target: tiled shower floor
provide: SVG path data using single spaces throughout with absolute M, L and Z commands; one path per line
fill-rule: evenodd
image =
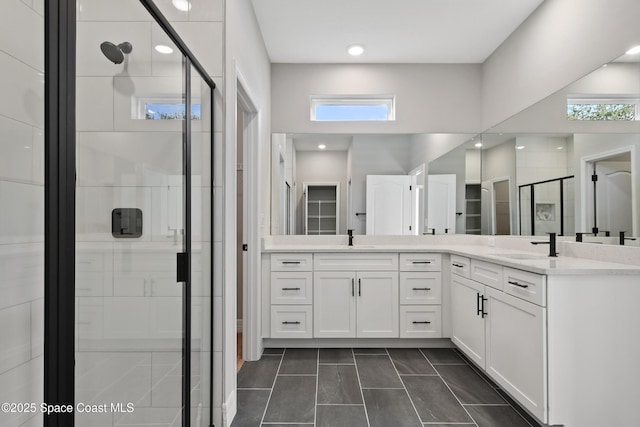
M 534 421 L 521 415 L 522 410 L 507 400 L 503 392 L 494 384 L 470 365 L 454 349 L 267 349 L 261 360 L 254 362 L 245 362 L 238 374 L 238 412 L 231 427 L 301 427 L 306 426 L 359 427 L 436 427 L 446 426 L 511 427 L 539 426 Z

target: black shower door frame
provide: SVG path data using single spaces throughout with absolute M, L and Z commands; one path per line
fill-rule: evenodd
M 74 342 L 75 330 L 75 255 L 76 119 L 76 0 L 47 0 L 45 4 L 45 273 L 44 402 L 49 405 L 75 406 Z M 183 304 L 182 427 L 190 427 L 191 351 L 191 283 L 190 271 L 191 245 L 191 105 L 191 68 L 196 69 L 211 91 L 210 98 L 213 106 L 215 84 L 203 67 L 157 7 L 152 0 L 139 0 L 183 54 L 186 118 L 183 131 L 183 152 L 185 239 L 186 275 L 183 282 Z M 74 412 L 54 412 L 44 417 L 45 427 L 74 427 Z M 211 164 L 213 168 L 213 109 L 211 107 Z

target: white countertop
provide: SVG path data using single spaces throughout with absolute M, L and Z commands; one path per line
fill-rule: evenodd
M 508 267 L 540 274 L 555 275 L 640 275 L 640 265 L 632 265 L 567 256 L 549 257 L 543 252 L 528 251 L 477 244 L 465 244 L 461 238 L 451 244 L 447 244 L 441 241 L 434 244 L 365 244 L 352 246 L 331 244 L 306 244 L 301 241 L 290 243 L 283 243 L 267 241 L 263 243 L 263 253 L 293 252 L 334 253 L 338 252 L 350 253 L 393 252 L 404 253 L 408 252 L 443 253 L 458 255 L 495 263 Z M 548 246 L 540 245 L 544 250 L 548 251 Z

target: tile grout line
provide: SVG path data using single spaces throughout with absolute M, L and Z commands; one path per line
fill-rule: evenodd
M 363 389 L 361 383 L 358 367 L 357 362 L 353 348 L 352 347 L 351 351 L 358 380 L 359 387 L 363 404 L 366 419 L 367 423 L 367 426 L 370 427 L 370 422 L 367 409 L 366 403 L 364 397 Z
M 273 393 L 273 389 L 275 388 L 275 384 L 277 380 L 278 376 L 286 351 L 286 349 L 284 349 L 282 355 L 281 354 L 281 359 L 272 384 L 267 402 L 260 422 L 259 425 L 261 425 L 264 423 L 264 419 Z
M 317 425 L 317 414 L 318 400 L 319 378 L 319 365 L 320 367 L 319 358 L 319 354 L 320 350 L 318 347 L 316 355 L 317 362 L 316 365 L 316 387 L 315 394 L 314 415 L 314 421 L 313 423 L 314 427 Z
M 422 354 L 425 359 L 431 366 L 438 375 L 438 376 L 453 396 L 467 414 L 472 421 L 475 426 L 479 427 L 477 423 L 457 396 L 450 387 L 448 383 L 444 380 L 435 367 L 429 360 L 427 356 L 422 351 L 422 349 L 419 349 L 420 353 Z
M 423 423 L 419 413 L 411 397 L 406 388 L 406 386 L 390 354 L 388 352 L 388 356 L 391 363 L 403 387 L 402 389 L 404 390 L 414 410 L 418 420 L 421 425 L 423 425 Z M 419 349 L 417 350 L 422 354 Z

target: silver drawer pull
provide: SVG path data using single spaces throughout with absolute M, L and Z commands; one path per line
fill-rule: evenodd
M 296 287 L 294 288 L 282 288 L 283 291 L 298 291 L 302 288 Z
M 431 261 L 412 261 L 413 264 L 431 264 Z
M 423 290 L 424 291 L 429 291 L 432 289 L 427 287 L 426 287 L 424 288 L 412 288 L 412 290 L 417 291 Z
M 301 323 L 298 321 L 291 322 L 289 321 L 283 321 L 282 324 L 286 325 L 291 324 L 295 325 L 299 325 Z
M 432 322 L 428 321 L 414 321 L 411 323 L 416 324 L 429 324 Z
M 508 281 L 508 283 L 522 288 L 528 288 L 528 285 L 524 284 L 521 284 L 517 282 L 513 281 Z
M 464 266 L 465 265 L 454 263 L 451 265 L 458 268 L 463 268 Z
M 298 265 L 302 263 L 299 261 L 282 261 L 282 264 L 289 264 Z

